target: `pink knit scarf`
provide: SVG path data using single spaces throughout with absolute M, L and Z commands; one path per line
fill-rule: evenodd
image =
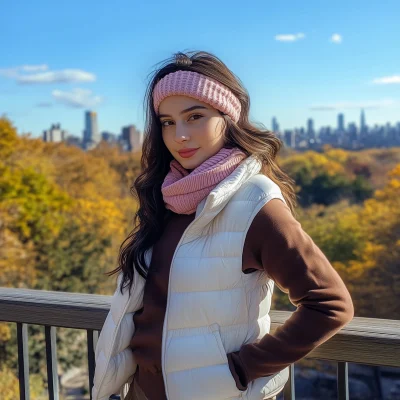
M 170 164 L 170 170 L 165 178 L 161 188 L 166 208 L 178 214 L 191 214 L 195 212 L 199 203 L 224 179 L 231 174 L 246 156 L 244 152 L 237 148 L 222 148 L 219 152 L 209 158 L 191 172 L 182 167 L 180 163 L 174 159 Z

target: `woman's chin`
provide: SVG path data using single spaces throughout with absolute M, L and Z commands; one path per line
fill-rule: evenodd
M 195 155 L 191 157 L 186 159 L 182 157 L 179 157 L 178 161 L 182 166 L 184 168 L 188 170 L 193 170 L 199 166 L 204 161 L 198 158 L 200 157 L 196 157 L 197 155 L 196 153 Z
M 192 163 L 194 162 L 190 163 L 181 162 L 179 163 L 183 166 L 182 167 L 191 172 L 193 170 L 199 166 L 201 164 Z

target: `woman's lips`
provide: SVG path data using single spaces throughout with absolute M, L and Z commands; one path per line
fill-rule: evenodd
M 196 153 L 198 149 L 192 149 L 194 150 L 182 152 L 178 152 L 181 157 L 184 158 L 188 158 L 192 156 Z

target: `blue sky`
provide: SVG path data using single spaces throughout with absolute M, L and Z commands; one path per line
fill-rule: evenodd
M 143 128 L 143 99 L 148 75 L 156 64 L 180 50 L 204 50 L 214 52 L 240 78 L 250 93 L 251 103 L 251 120 L 262 122 L 270 129 L 272 116 L 276 116 L 282 129 L 305 126 L 307 118 L 313 117 L 317 128 L 323 125 L 336 126 L 337 113 L 345 112 L 345 122 L 359 122 L 360 108 L 364 106 L 368 125 L 400 122 L 400 0 L 389 0 L 382 2 L 353 0 L 328 2 L 319 0 L 283 1 L 254 0 L 250 2 L 232 0 L 168 1 L 116 0 L 112 2 L 94 0 L 59 2 L 40 0 L 33 2 L 16 0 L 3 3 L 0 30 L 0 115 L 6 113 L 20 132 L 32 132 L 33 136 L 38 136 L 53 123 L 58 123 L 70 133 L 81 136 L 85 109 L 97 110 L 100 130 L 119 133 L 122 126 L 130 124 Z

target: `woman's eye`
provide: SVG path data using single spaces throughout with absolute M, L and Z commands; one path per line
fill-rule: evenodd
M 198 114 L 194 114 L 190 116 L 188 120 L 191 121 L 196 120 L 203 117 L 202 115 Z M 166 120 L 168 121 L 160 121 L 162 127 L 166 127 L 172 125 L 173 123 L 173 121 L 172 121 Z
M 190 121 L 192 118 L 197 119 L 201 118 L 203 116 L 199 114 L 193 114 L 195 115 L 191 115 L 189 118 Z M 197 118 L 194 118 L 195 117 Z

